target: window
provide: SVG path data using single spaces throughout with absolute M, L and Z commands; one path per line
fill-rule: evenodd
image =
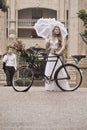
M 42 17 L 43 16 L 43 12 L 42 9 L 32 9 L 32 19 L 38 19 Z
M 33 29 L 18 29 L 18 37 L 21 38 L 39 38 L 37 35 L 35 30 Z

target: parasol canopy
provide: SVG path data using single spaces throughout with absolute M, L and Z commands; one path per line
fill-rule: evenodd
M 48 37 L 52 36 L 52 31 L 55 26 L 58 26 L 60 29 L 62 37 L 65 38 L 67 35 L 67 31 L 65 27 L 63 26 L 65 25 L 60 22 L 55 20 L 55 18 L 41 18 L 35 23 L 34 28 L 36 31 L 37 35 L 45 39 Z

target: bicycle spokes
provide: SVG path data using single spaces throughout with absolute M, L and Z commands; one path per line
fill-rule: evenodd
M 26 91 L 31 87 L 33 80 L 33 73 L 31 69 L 24 67 L 19 68 L 16 72 L 15 72 L 13 80 L 13 86 L 16 91 Z
M 68 91 L 72 91 L 77 89 L 80 85 L 82 81 L 82 76 L 80 71 L 77 66 L 71 64 L 67 64 L 62 66 L 59 68 L 59 71 L 58 69 L 55 75 L 55 79 L 57 80 L 55 80 L 58 86 L 63 90 Z

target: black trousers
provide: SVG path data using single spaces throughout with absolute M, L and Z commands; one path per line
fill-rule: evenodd
M 13 82 L 13 78 L 15 71 L 14 67 L 6 66 L 5 71 L 7 84 L 8 86 L 12 86 L 13 85 L 12 80 Z

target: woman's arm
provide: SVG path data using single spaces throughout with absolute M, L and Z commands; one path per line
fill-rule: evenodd
M 65 48 L 66 44 L 63 38 L 62 43 L 62 45 L 61 49 L 55 50 L 55 54 L 59 55 L 62 54 Z
M 46 47 L 45 45 L 46 49 L 49 49 L 50 45 L 50 39 L 46 39 L 46 43 L 45 41 Z

